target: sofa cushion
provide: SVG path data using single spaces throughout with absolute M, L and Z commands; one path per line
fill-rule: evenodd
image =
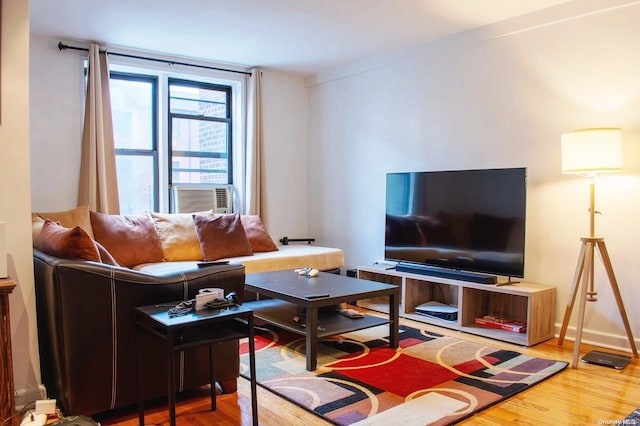
M 260 217 L 256 215 L 241 215 L 241 221 L 250 244 L 253 253 L 274 251 L 279 250 L 266 230 Z
M 142 263 L 159 262 L 163 261 L 163 254 L 161 244 L 151 219 L 147 216 L 136 216 L 114 215 L 90 211 L 91 221 L 96 241 L 103 245 L 111 254 L 117 263 L 122 266 L 131 267 Z
M 245 267 L 245 273 L 250 273 L 310 267 L 323 271 L 335 269 L 344 266 L 344 255 L 341 249 L 310 245 L 308 244 L 290 244 L 279 246 L 277 251 L 258 253 L 248 256 L 242 256 L 229 259 L 231 263 L 242 263 Z
M 72 228 L 76 226 L 81 226 L 91 238 L 94 238 L 90 217 L 89 208 L 87 205 L 63 211 L 54 212 L 32 213 L 32 222 L 33 244 L 34 247 L 41 249 L 39 245 L 39 236 L 45 219 L 49 219 L 67 228 Z
M 203 256 L 197 236 L 192 214 L 205 215 L 213 215 L 213 211 L 205 211 L 207 212 L 187 213 L 178 213 L 170 214 L 151 212 L 149 214 L 153 222 L 161 244 L 164 260 L 169 261 L 198 260 L 202 260 Z
M 209 261 L 232 257 L 250 255 L 252 254 L 251 246 L 247 237 L 241 221 L 240 214 L 226 214 L 217 216 L 201 215 L 193 214 L 193 220 L 203 256 L 203 259 Z
M 62 258 L 76 260 L 86 260 L 100 262 L 101 260 L 100 254 L 95 243 L 84 228 L 78 225 L 71 228 L 64 227 L 51 220 L 46 219 L 43 224 L 40 234 L 40 243 L 42 251 L 51 255 Z

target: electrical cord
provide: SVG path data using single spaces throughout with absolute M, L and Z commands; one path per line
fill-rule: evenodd
M 185 315 L 194 310 L 195 306 L 195 299 L 191 299 L 186 301 L 181 302 L 174 307 L 169 309 L 168 312 L 169 317 L 172 318 L 177 316 L 181 316 Z
M 24 415 L 30 412 L 32 422 L 35 418 L 33 411 L 34 408 L 35 410 L 35 401 L 32 401 L 31 403 L 25 404 L 23 408 L 9 417 L 3 420 L 0 424 L 0 426 L 4 426 L 7 424 L 11 424 L 6 422 L 8 422 L 19 416 L 24 417 Z

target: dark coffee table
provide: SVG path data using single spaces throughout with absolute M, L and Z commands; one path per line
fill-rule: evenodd
M 316 277 L 299 276 L 294 270 L 286 270 L 247 274 L 245 289 L 270 298 L 251 302 L 246 302 L 242 305 L 252 310 L 255 317 L 306 337 L 306 369 L 313 372 L 317 367 L 317 357 L 318 339 L 330 336 L 386 324 L 389 324 L 389 345 L 393 348 L 398 348 L 399 306 L 400 290 L 398 286 L 322 272 Z M 388 318 L 367 315 L 362 318 L 349 318 L 334 310 L 319 308 L 380 296 L 388 296 L 389 304 Z M 302 310 L 306 312 L 304 326 L 295 322 L 293 317 Z

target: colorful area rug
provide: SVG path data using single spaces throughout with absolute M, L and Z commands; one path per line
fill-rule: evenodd
M 256 350 L 257 380 L 260 385 L 337 425 L 399 424 L 408 425 L 442 425 L 454 423 L 522 391 L 550 377 L 566 368 L 568 363 L 531 357 L 514 351 L 497 349 L 458 339 L 404 326 L 400 327 L 400 347 L 396 350 L 389 348 L 387 340 L 388 326 L 363 330 L 323 340 L 319 346 L 318 368 L 314 373 L 305 370 L 304 340 L 301 336 L 275 327 L 265 326 L 256 329 Z M 243 376 L 248 373 L 247 341 L 241 343 L 241 367 Z

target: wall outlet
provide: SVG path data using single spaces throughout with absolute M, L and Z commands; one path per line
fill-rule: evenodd
M 36 415 L 43 414 L 47 415 L 56 413 L 56 399 L 47 399 L 45 400 L 37 400 L 35 406 L 35 411 Z

